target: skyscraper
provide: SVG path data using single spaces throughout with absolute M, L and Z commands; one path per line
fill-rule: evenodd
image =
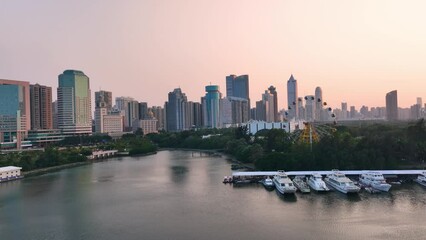
M 140 102 L 139 105 L 139 119 L 148 119 L 149 115 L 148 117 L 148 106 L 147 102 Z
M 0 79 L 0 142 L 17 142 L 17 148 L 20 148 L 22 139 L 27 135 L 31 127 L 30 120 L 30 89 L 29 82 L 24 81 L 6 80 Z
M 275 121 L 275 117 L 274 110 L 275 109 L 274 102 L 274 95 L 272 94 L 267 90 L 262 95 L 262 99 L 263 105 L 265 108 L 265 121 L 268 122 L 273 122 Z
M 53 129 L 52 106 L 52 88 L 50 87 L 44 86 L 37 84 L 33 85 L 30 85 L 30 98 L 31 120 L 31 130 Z
M 273 111 L 274 113 L 274 121 L 279 123 L 280 119 L 278 112 L 278 98 L 276 88 L 274 86 L 270 86 L 268 89 L 270 93 L 271 94 L 273 95 L 273 99 L 274 107 Z
M 314 120 L 319 121 L 323 120 L 322 114 L 323 112 L 323 101 L 322 90 L 320 87 L 316 87 L 315 92 L 315 115 Z
M 219 86 L 215 85 L 210 85 L 205 87 L 206 93 L 205 97 L 203 99 L 203 112 L 204 126 L 208 128 L 219 128 L 221 127 L 220 104 L 221 94 L 219 90 Z
M 245 99 L 249 102 L 248 103 L 247 112 L 250 112 L 250 108 L 249 87 L 249 76 L 247 75 L 235 76 L 237 75 L 230 75 L 226 77 L 226 96 L 229 97 L 235 97 Z
M 106 108 L 109 112 L 112 108 L 112 92 L 106 91 L 101 91 L 103 90 L 96 92 L 95 93 L 95 108 Z
M 386 119 L 389 121 L 394 121 L 398 120 L 398 106 L 397 93 L 397 89 L 386 94 Z
M 308 121 L 314 121 L 315 109 L 315 96 L 311 95 L 307 95 L 309 96 L 305 96 L 305 120 Z
M 292 74 L 287 82 L 287 90 L 288 114 L 287 118 L 290 119 L 299 119 L 299 109 L 298 92 L 297 81 Z
M 57 89 L 58 105 L 58 128 L 62 130 L 63 134 L 69 135 L 80 134 L 90 134 L 92 130 L 91 101 L 91 95 L 89 79 L 82 71 L 74 70 L 66 70 L 58 76 L 59 85 Z
M 168 97 L 168 101 L 165 105 L 166 111 L 166 123 L 167 131 L 175 132 L 178 131 L 187 130 L 186 117 L 187 98 L 180 88 L 176 88 L 173 92 L 169 92 Z

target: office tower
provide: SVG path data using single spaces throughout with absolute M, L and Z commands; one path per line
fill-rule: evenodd
M 324 120 L 322 116 L 323 114 L 323 101 L 322 90 L 320 87 L 316 87 L 315 92 L 315 115 L 314 120 L 316 121 L 320 121 Z
M 266 121 L 266 107 L 264 102 L 262 101 L 264 100 L 259 100 L 261 101 L 256 101 L 255 115 L 255 119 L 259 121 Z
M 139 120 L 140 113 L 139 112 L 139 102 L 134 100 L 129 102 L 128 101 L 128 105 L 125 117 L 125 125 L 126 131 L 130 131 L 132 128 L 135 121 Z
M 350 118 L 352 119 L 356 118 L 357 114 L 357 112 L 355 108 L 355 106 L 350 106 Z
M 386 94 L 386 119 L 389 121 L 393 121 L 398 120 L 398 108 L 397 95 L 397 91 L 395 90 Z
M 52 119 L 53 129 L 58 129 L 58 112 L 57 101 L 53 101 L 51 106 L 52 112 Z
M 247 99 L 232 97 L 228 97 L 221 99 L 221 104 L 222 112 L 221 110 L 222 117 L 222 121 L 221 119 L 222 124 L 229 126 L 237 126 L 242 123 L 246 123 L 249 119 L 249 112 L 247 111 L 248 107 L 248 101 Z
M 208 128 L 219 128 L 221 127 L 220 104 L 221 94 L 219 90 L 219 86 L 215 85 L 210 85 L 205 87 L 206 94 L 204 98 L 203 99 L 203 114 L 204 126 Z
M 163 108 L 159 106 L 153 106 L 151 109 L 152 112 L 155 119 L 156 118 L 158 120 L 157 125 L 157 129 L 159 130 L 163 130 L 164 128 L 164 122 L 165 117 L 164 108 Z
M 82 71 L 74 70 L 66 70 L 58 76 L 59 85 L 57 89 L 58 107 L 58 127 L 65 135 L 84 134 L 91 134 L 92 130 L 91 101 L 91 95 L 89 79 Z
M 195 128 L 199 128 L 203 126 L 203 115 L 202 104 L 198 102 L 194 102 L 193 105 L 193 126 L 194 124 Z
M 31 128 L 33 130 L 40 130 L 51 129 L 53 128 L 52 107 L 52 88 L 50 87 L 44 86 L 37 84 L 33 85 L 30 85 L 30 94 Z
M 126 97 L 122 96 L 123 97 L 116 97 L 115 100 L 115 108 L 120 111 L 123 112 L 123 116 L 125 115 L 123 111 L 126 111 L 129 102 L 134 101 L 134 99 L 130 97 Z
M 300 101 L 298 101 L 298 93 L 297 80 L 295 80 L 292 74 L 287 82 L 287 97 L 288 109 L 288 113 L 287 118 L 290 119 L 300 119 L 299 112 Z
M 249 86 L 249 76 L 247 75 L 235 76 L 237 75 L 230 75 L 226 77 L 226 96 L 229 97 L 234 97 L 246 99 L 248 102 L 248 107 L 246 111 L 249 112 L 250 110 Z
M 262 95 L 262 99 L 263 105 L 265 108 L 265 121 L 268 122 L 273 122 L 275 121 L 275 117 L 274 110 L 275 109 L 274 102 L 274 95 L 272 95 L 267 89 Z
M 298 97 L 297 100 L 297 114 L 296 112 L 297 116 L 297 120 L 301 120 L 305 119 L 305 110 L 303 100 L 305 98 L 301 97 Z M 288 119 L 292 119 L 290 118 L 288 117 Z M 288 115 L 290 115 L 289 113 Z
M 421 109 L 422 106 L 422 98 L 421 97 L 417 97 L 416 102 L 418 106 L 419 104 Z
M 273 111 L 274 113 L 274 122 L 279 122 L 280 120 L 279 114 L 278 111 L 278 98 L 276 88 L 274 86 L 270 86 L 268 89 L 270 93 L 271 94 L 273 95 L 273 99 L 274 107 Z
M 342 102 L 341 105 L 341 111 L 342 109 L 341 115 L 341 119 L 347 119 L 348 117 L 348 113 L 347 104 L 346 102 Z
M 112 108 L 112 92 L 106 91 L 101 91 L 103 90 L 96 92 L 95 93 L 95 108 L 106 108 L 109 112 Z
M 421 105 L 417 104 L 415 104 L 410 107 L 410 119 L 420 119 L 421 117 Z
M 19 150 L 21 147 L 21 141 L 26 137 L 31 126 L 30 103 L 30 87 L 29 82 L 24 81 L 6 80 L 0 79 L 0 142 L 16 142 L 16 146 Z
M 363 118 L 370 118 L 371 116 L 370 112 L 369 111 L 368 107 L 363 105 L 360 109 L 360 114 L 361 114 Z
M 148 119 L 149 115 L 148 114 L 148 104 L 145 102 L 140 102 L 139 105 L 139 119 Z
M 314 121 L 315 109 L 315 96 L 311 95 L 307 95 L 309 96 L 305 96 L 305 120 L 308 121 Z
M 168 101 L 165 105 L 166 113 L 166 125 L 167 131 L 175 132 L 178 131 L 187 130 L 186 124 L 185 119 L 186 121 L 186 116 L 187 98 L 180 88 L 176 88 L 173 92 L 169 92 L 168 97 Z

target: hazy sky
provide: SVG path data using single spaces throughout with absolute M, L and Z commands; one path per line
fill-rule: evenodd
M 280 108 L 287 106 L 286 83 L 291 73 L 298 80 L 300 96 L 313 94 L 316 86 L 322 86 L 324 99 L 333 107 L 340 107 L 340 102 L 344 101 L 351 105 L 385 106 L 385 93 L 397 88 L 400 106 L 407 107 L 415 103 L 417 97 L 423 97 L 426 102 L 426 1 L 376 0 L 285 1 L 209 0 L 154 0 L 150 1 L 138 0 L 0 0 L 0 78 L 22 80 L 57 87 L 57 76 L 66 69 L 76 69 L 84 71 L 90 78 L 92 92 L 102 89 L 114 92 L 112 96 L 130 96 L 140 101 L 146 101 L 151 105 L 163 105 L 168 93 L 177 87 L 181 87 L 191 101 L 199 101 L 204 92 L 204 86 L 210 83 L 218 85 L 225 94 L 225 76 L 231 74 L 250 74 L 250 96 L 253 103 L 261 99 L 261 95 L 271 84 L 277 87 Z

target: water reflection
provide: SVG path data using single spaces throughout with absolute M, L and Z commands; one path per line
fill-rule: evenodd
M 279 239 L 423 239 L 426 231 L 423 221 L 426 217 L 426 189 L 413 184 L 405 184 L 399 188 L 392 189 L 390 193 L 370 194 L 364 192 L 350 196 L 338 192 L 283 195 L 275 190 L 269 191 L 260 184 L 231 185 L 222 183 L 223 176 L 230 175 L 230 163 L 220 158 L 212 158 L 180 151 L 165 151 L 151 156 L 130 158 L 126 157 L 119 160 L 110 160 L 11 183 L 0 185 L 0 231 L 1 239 L 103 239 L 107 240 L 126 239 Z

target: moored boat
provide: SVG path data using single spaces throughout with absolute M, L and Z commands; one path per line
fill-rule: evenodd
M 310 189 L 306 182 L 304 181 L 302 176 L 296 176 L 293 180 L 294 185 L 301 191 L 299 192 L 306 193 L 310 193 Z
M 386 182 L 385 179 L 382 173 L 369 171 L 362 174 L 361 175 L 359 179 L 359 181 L 362 185 L 366 187 L 370 187 L 374 189 L 386 192 L 388 192 L 391 187 L 391 185 Z
M 260 181 L 265 188 L 270 189 L 274 188 L 275 187 L 273 182 L 272 179 L 271 180 L 268 176 L 267 178 L 263 179 Z
M 273 182 L 276 188 L 281 194 L 285 194 L 290 193 L 288 194 L 293 194 L 295 193 L 297 189 L 293 184 L 293 183 L 283 170 L 279 170 L 275 176 L 273 178 Z
M 318 192 L 326 192 L 330 190 L 327 186 L 323 180 L 321 175 L 316 173 L 313 173 L 308 179 L 307 184 L 314 190 Z
M 341 192 L 346 194 L 349 193 L 358 193 L 361 189 L 353 183 L 353 182 L 342 173 L 337 170 L 333 170 L 331 174 L 328 174 L 324 180 L 326 184 L 335 189 Z
M 419 175 L 418 175 L 417 179 L 414 179 L 414 181 L 421 185 L 426 187 L 426 171 L 423 172 Z

